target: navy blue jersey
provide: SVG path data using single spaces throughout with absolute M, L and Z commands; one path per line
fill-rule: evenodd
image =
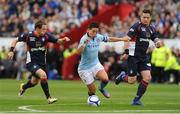
M 28 32 L 30 33 L 24 33 L 19 36 L 18 39 L 19 42 L 26 42 L 27 48 L 27 58 L 26 63 L 35 63 L 39 65 L 45 65 L 46 63 L 46 44 L 49 42 L 56 43 L 57 41 L 57 40 L 54 36 L 49 33 L 44 34 L 43 36 L 39 36 L 37 35 L 33 32 Z
M 138 22 L 134 24 L 130 29 L 127 35 L 128 35 L 131 39 L 129 43 L 129 54 L 130 56 L 143 57 L 147 56 L 146 52 L 149 46 L 149 42 L 150 40 L 154 41 L 154 39 L 156 39 L 158 37 L 157 34 L 155 27 L 151 25 L 147 26 L 141 23 L 142 22 Z

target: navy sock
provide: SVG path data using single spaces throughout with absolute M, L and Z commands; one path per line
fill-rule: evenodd
M 23 90 L 27 90 L 25 89 L 33 87 L 37 84 L 32 84 L 30 79 L 24 86 L 23 84 Z
M 46 77 L 45 79 L 41 79 L 41 86 L 44 92 L 44 95 L 45 93 L 47 100 L 50 96 L 48 85 Z
M 105 88 L 108 83 L 109 82 L 101 81 L 99 89 L 102 90 Z
M 140 84 L 139 84 L 136 96 L 134 99 L 134 101 L 136 101 L 140 100 L 143 95 L 146 91 L 148 84 L 148 83 L 143 80 L 141 80 Z

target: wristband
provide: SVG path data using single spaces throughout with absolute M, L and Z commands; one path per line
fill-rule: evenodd
M 14 47 L 10 47 L 10 52 L 13 52 L 14 51 Z
M 129 54 L 129 49 L 125 49 L 124 52 L 124 54 Z

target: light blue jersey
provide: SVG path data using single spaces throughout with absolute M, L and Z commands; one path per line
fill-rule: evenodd
M 85 70 L 90 68 L 96 65 L 99 61 L 98 54 L 100 44 L 103 40 L 103 42 L 107 42 L 109 39 L 108 37 L 100 34 L 97 34 L 94 38 L 90 40 L 86 46 L 85 45 L 84 51 L 81 55 L 81 59 L 78 69 L 81 70 Z M 79 44 L 79 48 L 81 46 L 88 37 L 87 32 L 81 39 Z

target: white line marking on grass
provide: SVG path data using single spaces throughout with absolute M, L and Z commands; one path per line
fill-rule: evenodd
M 80 111 L 51 111 L 37 110 L 30 107 L 35 106 L 49 106 L 47 105 L 29 105 L 25 106 L 21 106 L 17 108 L 21 110 L 21 111 L 18 112 L 42 112 L 49 113 L 47 112 L 52 113 L 74 113 L 72 112 L 77 113 L 84 113 L 82 112 L 91 113 L 112 113 L 110 112 L 115 113 L 144 113 L 142 112 L 147 113 L 168 113 L 172 112 L 173 113 L 180 112 L 180 110 L 155 110 L 157 109 L 153 110 L 115 110 L 99 111 L 92 111 L 88 110 Z M 85 103 L 74 103 L 72 104 L 52 104 L 55 106 L 67 106 L 82 105 L 88 105 Z M 174 104 L 175 105 L 180 104 L 180 103 L 164 103 L 167 104 L 172 104 L 170 105 Z M 120 104 L 127 104 L 125 103 L 116 103 L 117 105 Z M 157 103 L 147 103 L 150 104 L 159 104 Z M 105 104 L 104 102 L 103 104 Z
M 49 111 L 37 112 L 21 111 L 8 111 L 0 112 L 0 114 L 4 114 L 8 113 L 7 114 L 11 113 L 15 113 L 20 114 L 18 113 L 25 114 L 23 113 L 28 114 L 37 114 L 35 113 L 40 114 L 38 113 L 42 114 L 41 113 L 45 114 L 49 114 L 50 112 L 50 114 L 55 113 L 63 113 L 70 114 L 68 113 L 77 114 L 79 113 L 82 114 L 86 113 L 91 114 L 97 114 L 95 113 L 102 114 L 108 114 L 117 113 L 132 114 L 140 114 L 138 113 L 145 114 L 163 114 L 168 113 L 168 114 L 172 113 L 175 114 L 179 114 L 180 110 L 125 110 L 119 111 L 121 110 L 104 111 L 95 111 L 85 110 L 83 111 Z
M 28 107 L 37 106 L 41 106 L 39 105 L 28 105 L 26 106 L 22 106 L 18 107 L 18 109 L 26 111 L 37 112 L 47 112 L 45 111 L 32 109 Z

